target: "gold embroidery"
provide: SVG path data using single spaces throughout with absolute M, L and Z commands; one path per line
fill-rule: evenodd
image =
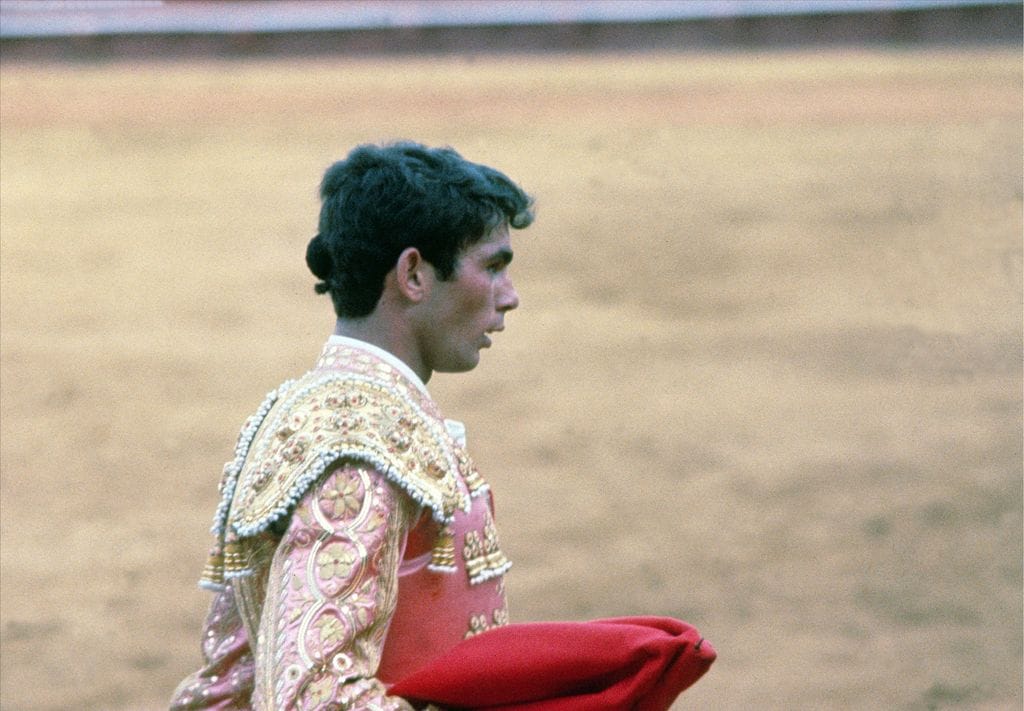
M 458 460 L 459 468 L 471 496 L 475 497 L 489 491 L 489 486 L 481 475 L 464 449 L 460 447 L 457 451 L 456 455 Z
M 486 555 L 482 538 L 478 531 L 470 531 L 466 533 L 464 543 L 464 558 L 468 575 L 471 582 L 478 579 L 481 574 L 485 570 L 487 562 Z
M 363 503 L 362 493 L 358 481 L 352 480 L 338 482 L 325 490 L 321 505 L 325 511 L 329 510 L 329 515 L 335 519 L 341 519 L 353 516 L 359 512 Z
M 453 446 L 441 420 L 427 415 L 402 393 L 346 373 L 319 372 L 297 382 L 289 396 L 275 403 L 254 439 L 240 473 L 229 516 L 229 523 L 239 536 L 253 535 L 289 511 L 309 486 L 322 476 L 327 467 L 342 457 L 370 463 L 407 492 L 416 501 L 429 507 L 440 524 L 450 522 L 455 510 L 469 506 L 458 486 L 458 463 Z
M 469 622 L 469 627 L 464 637 L 467 638 L 474 636 L 488 630 L 490 628 L 486 615 L 472 615 Z
M 228 536 L 228 517 L 237 487 L 239 474 L 249 453 L 252 442 L 269 413 L 279 399 L 289 392 L 294 381 L 287 381 L 268 394 L 255 413 L 249 417 L 239 434 L 235 449 L 235 456 L 233 460 L 225 464 L 218 490 L 222 494 L 215 513 L 211 531 L 216 538 L 199 584 L 203 587 L 219 591 L 224 589 L 227 579 L 225 567 L 225 552 Z M 264 474 L 266 470 L 261 468 L 259 473 L 254 478 L 254 484 L 265 487 Z
M 485 614 L 473 614 L 470 618 L 467 631 L 463 638 L 469 638 L 497 627 L 505 626 L 509 624 L 509 618 L 507 608 L 504 607 L 493 610 L 490 622 Z
M 200 579 L 200 584 L 211 588 L 217 590 L 222 588 L 224 584 L 224 550 L 219 546 L 215 546 L 210 551 Z
M 509 616 L 507 608 L 500 608 L 493 611 L 493 626 L 498 627 L 509 625 Z
M 500 549 L 496 527 L 488 509 L 483 531 L 468 531 L 464 537 L 463 555 L 470 584 L 475 585 L 502 575 L 510 569 L 511 563 Z
M 331 675 L 324 674 L 321 678 L 310 683 L 305 689 L 304 700 L 310 705 L 309 708 L 320 708 L 333 697 L 335 678 Z
M 485 527 L 485 544 L 487 569 L 498 573 L 498 574 L 506 572 L 510 566 L 510 562 L 499 547 L 498 536 L 496 527 L 492 518 L 488 515 Z
M 316 558 L 319 577 L 323 580 L 329 580 L 333 578 L 347 579 L 351 574 L 358 560 L 358 554 L 349 543 L 336 542 L 329 545 L 320 551 Z
M 451 523 L 456 510 L 469 511 L 471 491 L 459 485 L 459 476 L 466 466 L 432 401 L 414 389 L 403 376 L 391 367 L 353 349 L 327 348 L 320 362 L 321 367 L 343 362 L 350 367 L 344 371 L 313 371 L 298 381 L 290 381 L 270 393 L 255 415 L 248 419 L 237 444 L 235 460 L 226 464 L 220 487 L 222 497 L 214 521 L 215 544 L 208 557 L 201 580 L 203 586 L 221 590 L 226 580 L 251 574 L 245 540 L 264 531 L 291 511 L 302 495 L 340 459 L 367 462 L 427 509 L 439 524 Z M 333 490 L 322 503 L 323 512 L 336 518 L 349 516 L 357 504 L 357 491 Z M 454 542 L 441 540 L 432 567 L 450 573 L 455 569 Z
M 396 605 L 399 537 L 414 513 L 408 499 L 397 495 L 377 474 L 363 468 L 343 467 L 332 473 L 302 500 L 270 566 L 267 602 L 262 623 L 264 634 L 260 634 L 257 677 L 264 701 L 269 707 L 322 708 L 347 698 L 373 700 L 391 709 L 383 687 L 371 679 L 378 664 L 386 630 Z M 348 492 L 358 504 L 336 508 L 339 499 L 331 493 Z M 339 518 L 331 514 L 336 510 L 344 514 Z
M 319 631 L 321 644 L 325 646 L 333 646 L 337 645 L 343 641 L 348 631 L 342 622 L 336 617 L 332 615 L 326 615 L 318 619 L 314 626 Z

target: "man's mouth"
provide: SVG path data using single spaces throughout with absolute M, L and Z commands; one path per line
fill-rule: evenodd
M 492 340 L 489 334 L 500 332 L 504 330 L 504 324 L 499 324 L 485 330 L 483 337 L 484 347 L 490 347 L 492 344 Z

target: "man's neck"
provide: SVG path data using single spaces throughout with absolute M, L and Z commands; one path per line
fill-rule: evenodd
M 404 332 L 396 328 L 389 328 L 387 324 L 371 316 L 361 318 L 341 318 L 337 319 L 333 333 L 337 335 L 357 339 L 375 346 L 393 355 L 404 363 L 426 384 L 432 374 L 415 355 L 415 350 L 409 347 Z

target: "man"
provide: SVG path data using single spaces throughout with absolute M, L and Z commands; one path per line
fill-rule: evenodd
M 470 371 L 519 301 L 507 271 L 512 258 L 509 228 L 522 229 L 532 222 L 531 199 L 501 172 L 467 161 L 453 150 L 398 143 L 384 146 L 362 145 L 327 170 L 322 183 L 319 233 L 308 245 L 306 263 L 318 278 L 317 293 L 330 293 L 337 318 L 335 329 L 313 370 L 273 391 L 242 429 L 233 459 L 225 467 L 213 530 L 216 539 L 201 584 L 216 591 L 203 635 L 204 667 L 183 681 L 174 695 L 171 709 L 412 709 L 408 701 L 388 694 L 387 686 L 426 665 L 467 637 L 508 623 L 503 577 L 510 564 L 498 545 L 488 487 L 465 452 L 462 425 L 444 419 L 424 386 L 434 372 Z

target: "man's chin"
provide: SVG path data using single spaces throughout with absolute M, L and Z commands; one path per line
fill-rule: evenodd
M 447 373 L 459 373 L 468 372 L 476 368 L 480 361 L 480 355 L 477 351 L 472 358 L 462 359 L 456 362 L 447 363 L 435 369 L 436 372 Z

